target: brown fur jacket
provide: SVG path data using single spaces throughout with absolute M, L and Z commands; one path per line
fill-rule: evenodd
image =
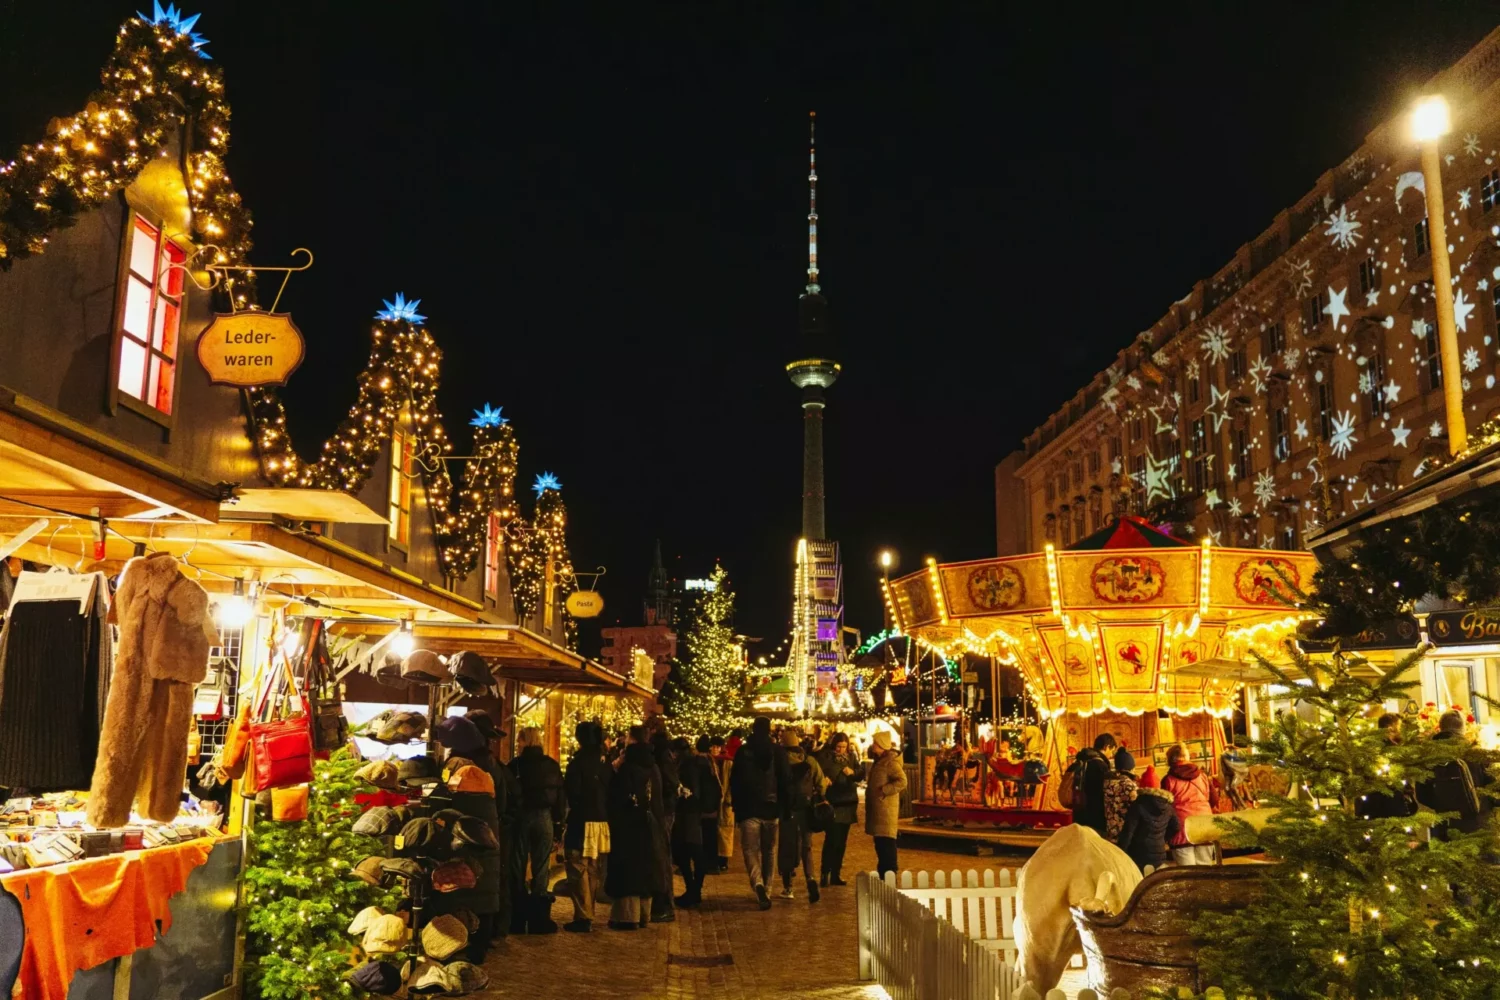
M 201 586 L 183 576 L 174 557 L 164 552 L 128 561 L 114 600 L 113 615 L 120 628 L 119 644 L 108 697 L 87 812 L 88 821 L 96 827 L 119 827 L 128 821 L 133 801 L 140 801 L 140 814 L 163 823 L 177 816 L 185 776 L 188 730 L 192 722 L 193 686 L 204 679 L 209 648 L 216 635 L 208 615 L 208 598 Z

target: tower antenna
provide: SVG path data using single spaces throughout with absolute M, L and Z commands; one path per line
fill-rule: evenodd
M 820 292 L 817 252 L 817 225 L 818 215 L 816 205 L 816 191 L 817 181 L 816 164 L 815 111 L 809 111 L 810 140 L 809 159 L 810 209 L 808 218 L 809 259 L 807 292 Z

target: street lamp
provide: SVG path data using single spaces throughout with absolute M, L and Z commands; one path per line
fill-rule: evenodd
M 1440 94 L 1420 98 L 1414 107 L 1411 116 L 1411 136 L 1419 143 L 1426 201 L 1442 374 L 1450 453 L 1456 457 L 1468 444 L 1462 397 L 1462 376 L 1454 313 L 1450 263 L 1444 217 L 1439 140 L 1452 127 L 1447 101 Z
M 882 550 L 879 556 L 879 561 L 882 568 L 887 574 L 894 562 L 894 554 L 889 550 Z

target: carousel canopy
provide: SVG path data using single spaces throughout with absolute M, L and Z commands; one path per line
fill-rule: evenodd
M 1158 529 L 1140 517 L 1125 515 L 1117 519 L 1111 524 L 1069 546 L 1068 551 L 1165 547 L 1180 547 L 1189 544 Z

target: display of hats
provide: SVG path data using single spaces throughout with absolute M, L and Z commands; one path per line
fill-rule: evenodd
M 387 760 L 380 760 L 367 763 L 355 772 L 355 777 L 376 787 L 388 790 L 395 790 L 398 786 L 398 770 L 396 764 Z
M 446 837 L 439 837 L 440 832 L 432 820 L 424 817 L 419 817 L 409 821 L 397 836 L 394 848 L 407 856 L 439 852 L 447 846 Z
M 379 683 L 391 686 L 400 686 L 402 682 L 402 657 L 395 653 L 387 651 L 383 656 L 381 661 L 375 670 L 375 678 Z
M 428 755 L 422 754 L 405 759 L 401 762 L 398 769 L 399 780 L 402 785 L 409 787 L 437 784 L 440 780 L 440 770 L 436 761 Z
M 372 955 L 403 951 L 410 940 L 410 931 L 403 917 L 392 914 L 384 914 L 370 920 L 363 936 L 362 947 L 365 952 Z
M 393 834 L 401 828 L 401 821 L 395 809 L 391 807 L 377 806 L 368 810 L 355 821 L 352 827 L 352 832 L 359 835 L 373 837 L 381 837 Z
M 487 741 L 503 739 L 509 735 L 498 727 L 489 712 L 481 709 L 477 709 L 467 713 L 466 718 L 475 725 Z
M 383 864 L 386 859 L 381 857 L 371 856 L 363 859 L 350 871 L 353 876 L 369 884 L 378 886 L 381 882 L 383 873 Z
M 485 989 L 489 984 L 490 980 L 486 972 L 479 966 L 467 961 L 460 960 L 446 964 L 446 969 L 450 978 L 455 984 L 455 989 L 466 993 Z
M 402 877 L 411 878 L 417 878 L 421 876 L 424 869 L 419 862 L 410 858 L 381 859 L 381 871 Z
M 371 921 L 377 917 L 385 915 L 385 911 L 376 906 L 367 906 L 358 913 L 347 929 L 350 934 L 361 935 L 366 932 Z
M 406 986 L 408 993 L 436 993 L 457 992 L 458 986 L 442 964 L 427 958 L 421 958 L 414 963 L 408 962 L 405 971 Z
M 449 656 L 449 673 L 452 678 L 466 693 L 475 695 L 484 693 L 494 681 L 488 662 L 477 653 L 465 650 Z
M 406 743 L 421 736 L 427 729 L 428 721 L 425 715 L 420 712 L 403 711 L 395 713 L 376 729 L 372 729 L 370 738 L 388 744 Z
M 349 981 L 354 985 L 370 993 L 381 995 L 392 995 L 399 991 L 403 982 L 400 970 L 391 963 L 371 959 L 348 975 Z
M 432 873 L 432 885 L 435 890 L 443 893 L 466 889 L 474 888 L 477 883 L 476 875 L 472 867 L 463 861 L 450 861 L 435 868 Z
M 453 911 L 451 915 L 462 922 L 471 934 L 479 929 L 479 919 L 472 911 L 468 909 L 461 908 Z
M 487 771 L 475 765 L 471 764 L 448 772 L 447 786 L 450 791 L 456 793 L 480 793 L 494 796 L 496 791 L 492 775 Z
M 499 840 L 492 826 L 480 818 L 471 816 L 462 816 L 453 826 L 452 839 L 454 846 L 492 850 L 499 850 Z
M 448 716 L 439 721 L 433 728 L 432 737 L 433 741 L 449 749 L 451 753 L 461 756 L 466 756 L 479 753 L 486 749 L 486 740 L 474 723 L 462 716 Z
M 421 932 L 421 940 L 423 951 L 428 957 L 441 961 L 446 960 L 467 946 L 470 934 L 462 921 L 451 915 L 445 914 L 434 917 Z
M 401 674 L 403 682 L 427 685 L 444 684 L 448 679 L 448 672 L 441 659 L 437 654 L 429 650 L 417 649 L 406 656 L 401 665 Z

